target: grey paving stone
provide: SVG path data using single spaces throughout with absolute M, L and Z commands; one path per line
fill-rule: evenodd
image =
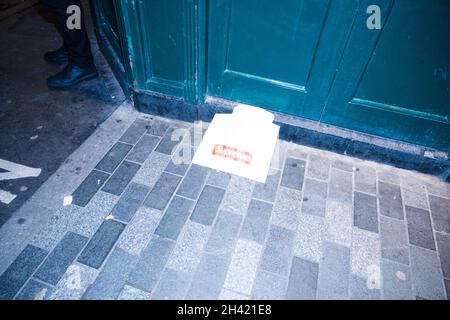
M 382 169 L 377 171 L 377 179 L 381 181 L 386 182 L 393 184 L 399 185 L 400 183 L 400 178 L 397 173 L 396 173 L 391 170 Z
M 48 300 L 53 291 L 53 288 L 47 285 L 37 281 L 33 279 L 30 279 L 30 280 L 21 291 L 15 299 L 16 300 Z
M 260 244 L 264 244 L 265 239 L 269 225 L 272 208 L 272 205 L 268 203 L 256 200 L 251 200 L 241 231 L 240 236 L 242 238 L 254 241 Z
M 225 190 L 211 186 L 206 185 L 203 190 L 195 207 L 190 219 L 193 221 L 200 223 L 207 226 L 212 225 L 225 193 Z
M 302 198 L 302 194 L 300 191 L 294 190 L 288 188 L 280 187 L 277 193 L 276 199 L 273 210 L 272 217 L 272 223 L 281 227 L 295 231 L 297 228 L 299 216 L 301 213 Z
M 269 169 L 269 173 L 266 180 L 265 184 L 257 182 L 254 188 L 252 197 L 256 199 L 262 200 L 270 202 L 274 202 L 275 200 L 276 194 L 280 180 L 281 174 L 280 170 L 273 169 Z
M 372 287 L 368 285 L 367 280 L 353 275 L 350 280 L 350 298 L 353 300 L 381 300 L 381 290 Z
M 207 178 L 209 171 L 209 169 L 205 167 L 193 164 L 188 171 L 177 192 L 178 195 L 186 197 L 192 199 L 197 199 L 201 192 Z
M 383 259 L 381 264 L 382 268 L 382 281 L 383 299 L 390 300 L 413 300 L 414 296 L 412 292 L 412 282 L 410 270 L 408 266 L 391 261 L 385 260 Z
M 262 256 L 261 265 L 261 269 L 281 275 L 287 276 L 289 272 L 289 266 L 293 253 L 293 243 L 295 235 L 292 231 L 273 225 L 272 225 L 270 229 L 265 249 Z
M 183 272 L 173 270 L 166 268 L 162 274 L 159 282 L 152 296 L 152 300 L 180 300 L 184 298 L 187 293 L 188 288 L 189 284 L 189 275 Z
M 447 300 L 450 300 L 450 280 L 446 279 L 444 280 L 446 289 Z
M 139 141 L 133 148 L 127 157 L 127 160 L 139 163 L 143 163 L 154 149 L 159 141 L 158 137 L 147 135 L 143 135 Z
M 167 209 L 158 226 L 155 231 L 155 234 L 168 238 L 175 240 L 177 239 L 180 233 L 182 228 L 190 215 L 194 205 L 194 202 L 185 198 L 175 196 L 172 200 Z
M 429 194 L 430 207 L 431 213 L 433 220 L 434 229 L 439 232 L 444 232 L 450 235 L 450 199 L 447 199 L 430 195 Z
M 170 160 L 165 169 L 165 171 L 177 175 L 184 176 L 190 165 L 195 152 L 195 151 L 191 146 L 184 144 L 180 144 L 175 152 L 172 156 Z
M 119 222 L 112 220 L 105 220 L 91 239 L 83 251 L 80 255 L 77 261 L 91 267 L 98 269 L 102 264 L 111 250 L 120 235 L 125 227 L 125 225 Z
M 132 148 L 132 146 L 128 144 L 118 142 L 114 145 L 97 165 L 95 168 L 99 170 L 111 173 L 115 170 L 125 157 Z
M 409 265 L 409 249 L 407 237 L 407 230 L 405 222 L 387 217 L 381 216 L 380 227 L 381 253 L 384 259 L 390 260 Z
M 171 253 L 175 244 L 172 240 L 154 236 L 147 247 L 143 251 L 139 260 L 133 271 L 131 273 L 128 280 L 129 284 L 141 289 L 151 292 L 156 285 L 158 280 Z
M 234 244 L 237 238 L 238 233 L 242 218 L 242 216 L 237 214 L 232 213 L 225 211 L 220 211 L 217 218 L 209 239 L 205 247 L 205 251 L 214 255 L 225 257 L 228 257 L 231 253 L 234 247 Z
M 307 169 L 307 176 L 313 178 L 321 180 L 327 181 L 329 177 L 330 166 L 330 162 L 329 158 L 324 155 L 314 154 L 310 154 Z
M 181 177 L 165 172 L 163 172 L 156 183 L 152 190 L 145 200 L 144 205 L 148 207 L 160 210 L 164 210 L 171 198 L 181 180 Z
M 254 187 L 254 182 L 248 179 L 240 177 L 233 175 L 231 178 L 224 197 L 222 204 L 222 209 L 232 212 L 237 213 L 244 215 L 246 214 L 251 197 Z
M 56 285 L 62 277 L 66 271 L 81 251 L 89 239 L 76 233 L 68 232 L 44 261 L 40 268 L 36 271 L 35 277 L 52 285 Z
M 378 184 L 378 193 L 380 209 L 380 214 L 386 216 L 402 220 L 404 219 L 402 198 L 400 188 L 398 185 L 394 185 L 392 184 L 379 181 Z
M 98 275 L 92 285 L 90 285 L 83 296 L 83 299 L 90 300 L 110 300 L 117 299 L 130 273 L 137 261 L 137 257 L 130 254 L 120 249 L 116 248 L 106 262 L 102 270 Z
M 119 295 L 118 300 L 151 300 L 151 293 L 146 292 L 128 285 L 125 285 L 120 294 Z
M 410 206 L 420 208 L 425 210 L 429 210 L 427 198 L 426 187 L 425 183 L 414 177 L 414 175 L 401 176 L 402 193 L 404 204 Z
M 260 260 L 262 252 L 262 246 L 254 242 L 241 239 L 239 239 L 236 245 L 224 283 L 224 287 L 231 290 L 248 295 L 250 296 L 256 275 L 258 264 Z
M 165 154 L 170 155 L 175 151 L 178 144 L 182 141 L 184 136 L 187 132 L 187 128 L 175 127 L 170 127 L 165 133 L 156 149 L 157 152 Z
M 352 206 L 352 190 L 353 182 L 352 173 L 334 168 L 331 169 L 330 177 L 328 199 L 338 202 Z
M 356 170 L 355 171 L 355 190 L 364 192 L 376 195 L 377 191 L 376 184 L 376 178 L 377 178 L 375 169 L 370 167 L 358 165 Z
M 263 270 L 259 270 L 257 274 L 252 292 L 252 298 L 258 300 L 281 300 L 285 298 L 286 294 L 287 282 L 287 278 L 271 273 L 267 272 Z
M 162 212 L 155 209 L 144 207 L 140 207 L 131 221 L 127 226 L 117 242 L 117 246 L 130 253 L 131 254 L 138 256 L 147 245 L 159 222 L 162 217 Z
M 277 140 L 276 144 L 275 145 L 274 152 L 271 161 L 270 168 L 271 168 L 282 171 L 284 164 L 284 162 L 287 152 L 287 146 L 286 148 L 287 143 L 285 141 Z
M 148 133 L 155 136 L 163 136 L 169 127 L 170 126 L 169 122 L 164 121 L 159 119 L 154 119 L 151 124 L 150 127 L 147 132 Z
M 377 198 L 374 196 L 354 191 L 354 226 L 371 232 L 378 233 L 378 221 Z
M 140 168 L 138 164 L 126 161 L 124 161 L 106 183 L 102 190 L 109 193 L 116 195 L 121 195 L 121 194 L 129 183 L 136 173 Z
M 436 240 L 442 269 L 444 277 L 450 279 L 450 235 L 438 233 L 436 233 Z
M 306 214 L 314 215 L 323 217 L 325 216 L 326 208 L 327 191 L 328 187 L 327 183 L 314 180 L 310 179 L 306 179 L 305 184 L 305 188 L 303 198 L 302 212 Z
M 346 247 L 330 242 L 326 242 L 324 245 L 324 250 L 321 262 L 318 276 L 317 297 L 319 299 L 347 299 L 349 294 L 348 290 L 349 286 L 350 262 L 350 249 Z
M 119 140 L 120 141 L 131 144 L 135 144 L 141 137 L 151 126 L 151 122 L 146 120 L 140 119 L 136 119 L 134 122 L 127 130 L 122 136 Z
M 104 220 L 109 214 L 119 199 L 119 197 L 99 190 L 86 207 L 79 211 L 78 216 L 74 223 L 70 227 L 68 230 L 79 234 L 85 236 L 89 238 L 93 236 Z
M 349 172 L 353 172 L 354 171 L 354 167 L 353 163 L 347 160 L 342 159 L 340 158 L 336 158 L 338 159 L 334 159 L 331 164 L 332 168 L 334 168 L 345 171 Z
M 82 210 L 85 209 L 74 205 L 70 205 L 68 206 L 64 206 L 58 209 L 57 211 L 39 231 L 33 238 L 30 244 L 44 249 L 50 252 L 58 242 L 63 238 L 66 233 L 75 222 L 80 215 Z
M 48 253 L 48 252 L 40 248 L 31 245 L 27 245 L 14 261 L 11 264 L 0 277 L 0 300 L 11 300 L 37 268 L 44 259 Z
M 351 245 L 352 227 L 352 211 L 351 206 L 332 200 L 327 200 L 327 211 L 325 219 L 326 229 L 326 234 L 325 239 L 332 242 L 335 242 L 348 247 Z
M 204 136 L 207 129 L 207 128 L 202 127 L 203 123 L 204 122 L 199 122 L 195 121 L 193 127 L 192 125 L 189 129 L 189 134 L 186 135 L 183 142 L 193 146 L 197 148 L 200 144 Z
M 318 277 L 319 269 L 319 264 L 302 259 L 297 257 L 293 257 L 289 279 L 289 281 L 286 298 L 289 300 L 312 300 L 316 299 Z
M 426 182 L 426 185 L 428 192 L 429 195 L 433 195 L 435 196 L 442 197 L 450 199 L 450 184 L 446 182 L 441 180 L 436 177 L 437 178 Z
M 153 188 L 155 184 L 160 177 L 161 173 L 163 172 L 170 160 L 170 156 L 160 153 L 154 152 L 150 154 L 150 155 L 133 178 L 133 181 L 137 183 L 149 186 L 151 188 Z
M 295 158 L 302 159 L 306 160 L 308 155 L 305 149 L 301 146 L 297 144 L 291 143 L 289 143 L 287 147 L 287 156 L 290 157 Z
M 181 177 L 171 174 L 163 172 L 156 183 L 144 202 L 145 206 L 160 210 L 164 210 L 171 198 L 181 180 Z
M 406 205 L 415 207 L 420 208 L 425 210 L 429 210 L 426 192 L 424 187 L 422 191 L 418 192 L 407 188 L 403 188 L 403 194 L 404 204 Z
M 250 300 L 250 297 L 246 295 L 242 294 L 226 289 L 222 289 L 218 299 L 221 300 Z
M 325 222 L 323 218 L 310 215 L 299 215 L 299 222 L 294 243 L 294 255 L 300 258 L 308 260 L 319 263 L 321 259 L 322 255 L 324 238 L 325 238 L 326 227 Z
M 186 299 L 193 300 L 214 300 L 218 298 L 221 292 L 222 287 L 227 273 L 228 264 L 228 260 L 220 256 L 217 256 L 206 253 L 202 255 L 198 268 L 195 273 L 189 290 Z
M 90 284 L 92 284 L 98 274 L 98 270 L 79 263 L 73 263 L 67 270 L 65 274 L 58 284 L 53 292 L 50 296 L 50 300 L 79 300 L 82 296 Z
M 202 251 L 208 239 L 210 228 L 194 222 L 188 221 L 185 226 L 179 239 L 167 264 L 168 267 L 174 270 L 182 271 L 188 273 L 194 272 L 199 262 Z
M 122 195 L 117 203 L 111 212 L 111 216 L 112 215 L 117 219 L 125 222 L 129 222 L 146 197 L 150 190 L 149 186 L 142 185 L 135 183 L 131 183 Z
M 410 246 L 411 262 L 411 270 L 414 287 L 414 291 L 415 295 L 428 299 L 437 300 L 445 299 L 445 291 L 441 267 L 438 256 L 436 252 L 415 246 Z
M 96 192 L 102 187 L 105 181 L 109 178 L 109 174 L 95 170 L 93 170 L 73 193 L 73 204 L 83 207 L 87 205 Z
M 297 190 L 302 190 L 303 183 L 305 171 L 306 162 L 302 160 L 289 157 L 285 160 L 285 164 L 281 180 L 281 186 Z
M 229 173 L 219 171 L 215 170 L 211 170 L 206 183 L 210 185 L 224 189 L 226 189 L 229 183 L 231 177 Z
M 368 231 L 356 228 L 353 228 L 352 233 L 351 258 L 351 272 L 356 275 L 365 279 L 378 272 L 379 274 L 381 256 L 379 235 Z
M 407 218 L 408 225 L 409 243 L 415 245 L 433 250 L 436 250 L 435 246 L 432 227 L 429 212 L 422 209 L 415 208 L 413 207 L 405 206 L 405 210 Z

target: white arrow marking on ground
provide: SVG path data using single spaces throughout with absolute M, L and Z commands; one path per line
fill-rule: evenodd
M 22 165 L 2 159 L 0 159 L 0 168 L 9 171 L 7 172 L 0 173 L 0 181 L 5 180 L 19 179 L 20 178 L 35 177 L 39 176 L 41 172 L 41 168 L 34 168 Z
M 15 199 L 17 195 L 15 195 L 7 191 L 5 191 L 0 189 L 0 202 L 2 202 L 8 205 L 9 204 Z
M 35 177 L 39 176 L 41 172 L 41 168 L 34 168 L 22 165 L 2 159 L 0 159 L 0 168 L 8 171 L 6 172 L 0 172 L 0 181 L 17 179 L 31 177 Z M 7 204 L 11 203 L 17 196 L 9 192 L 0 189 L 0 202 Z

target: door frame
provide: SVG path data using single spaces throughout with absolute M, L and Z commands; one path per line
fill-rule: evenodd
M 130 98 L 132 94 L 132 88 L 133 76 L 131 71 L 127 39 L 123 16 L 124 18 L 123 3 L 126 1 L 118 0 L 113 0 L 114 9 L 115 9 L 118 31 L 117 35 L 113 33 L 104 14 L 105 8 L 102 0 L 93 0 L 90 4 L 91 14 L 94 24 L 94 28 L 100 49 L 104 55 L 124 92 L 126 97 Z

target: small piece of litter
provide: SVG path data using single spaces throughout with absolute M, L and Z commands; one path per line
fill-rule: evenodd
M 71 195 L 67 196 L 65 196 L 63 200 L 63 206 L 67 206 L 71 204 L 72 204 L 73 198 L 73 196 Z
M 396 273 L 396 277 L 401 280 L 404 281 L 406 280 L 406 276 L 404 272 L 398 271 Z
M 40 136 L 36 135 L 31 137 L 30 136 L 30 140 L 35 140 Z
M 27 191 L 29 189 L 25 186 L 21 186 L 20 189 L 21 192 Z
M 36 127 L 36 130 L 40 130 L 44 127 L 43 126 L 40 126 Z
M 106 220 L 110 220 L 114 219 L 114 216 L 110 214 L 111 215 L 109 215 L 104 219 Z
M 100 183 L 100 179 L 98 179 L 97 182 L 98 186 Z

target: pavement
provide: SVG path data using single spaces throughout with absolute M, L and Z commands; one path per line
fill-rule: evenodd
M 52 45 L 56 48 L 59 40 L 52 26 L 32 7 L 0 22 L 5 27 L 0 30 L 0 159 L 41 170 L 40 176 L 0 181 L 0 189 L 18 196 L 9 204 L 0 206 L 0 299 L 52 300 L 57 299 L 199 299 L 446 299 L 450 297 L 450 185 L 435 177 L 278 140 L 268 178 L 265 184 L 191 164 L 190 160 L 199 142 L 197 138 L 208 126 L 155 117 L 137 112 L 129 103 L 112 99 L 100 78 L 69 92 L 47 92 L 43 76 L 57 70 L 43 63 L 39 57 Z M 97 59 L 102 57 L 94 46 Z
M 34 171 L 37 175 L 30 175 L 17 180 L 17 174 L 7 180 L 0 176 L 0 226 L 10 219 L 14 212 L 18 210 L 58 168 L 94 131 L 125 100 L 120 96 L 112 97 L 102 77 L 82 84 L 69 91 L 49 91 L 46 85 L 47 77 L 59 71 L 61 67 L 50 65 L 43 60 L 44 52 L 60 47 L 62 40 L 52 23 L 52 18 L 38 5 L 23 8 L 0 20 L 0 95 L 0 173 L 12 168 L 16 171 Z M 93 51 L 97 65 L 101 69 L 104 62 L 94 40 Z M 9 1 L 12 10 L 25 3 L 20 1 Z
M 19 214 L 28 222 L 20 224 L 9 221 L 0 231 L 0 250 L 5 253 L 0 260 L 0 297 L 4 299 L 442 299 L 449 297 L 450 261 L 450 185 L 434 177 L 306 147 L 279 140 L 266 184 L 179 161 L 180 157 L 189 159 L 196 147 L 193 136 L 207 128 L 207 124 L 193 124 L 141 114 L 124 104 L 82 145 L 43 187 L 24 207 Z M 43 199 L 48 199 L 47 212 L 38 218 Z M 72 204 L 62 205 L 67 195 L 72 195 Z M 82 166 L 82 173 L 73 173 L 72 166 Z

